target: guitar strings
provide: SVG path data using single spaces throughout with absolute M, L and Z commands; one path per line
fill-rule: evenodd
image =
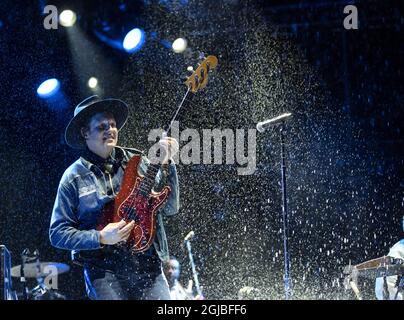
M 145 178 L 140 182 L 138 192 L 145 193 L 142 195 L 146 196 L 149 192 L 151 186 L 152 185 L 145 182 L 146 181 L 151 181 L 151 183 L 153 183 L 156 177 L 152 178 L 147 176 L 147 174 L 151 173 L 157 175 L 158 171 L 160 170 L 157 165 L 150 164 L 147 169 Z M 124 216 L 126 217 L 130 217 L 132 221 L 136 219 L 132 218 L 133 217 L 134 217 L 135 210 L 135 206 L 134 205 L 137 199 L 137 193 L 133 198 L 128 204 L 129 210 L 125 210 L 125 212 Z

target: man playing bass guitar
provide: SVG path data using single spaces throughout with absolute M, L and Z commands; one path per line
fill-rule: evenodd
M 169 300 L 170 296 L 167 282 L 162 271 L 162 262 L 169 258 L 167 239 L 164 228 L 162 215 L 170 216 L 176 214 L 179 208 L 179 192 L 177 172 L 171 157 L 178 151 L 178 142 L 170 137 L 165 137 L 160 140 L 163 161 L 159 164 L 152 164 L 139 150 L 117 146 L 119 132 L 128 119 L 128 106 L 120 99 L 101 99 L 97 96 L 92 96 L 81 102 L 75 109 L 74 116 L 66 127 L 65 140 L 69 146 L 81 150 L 81 157 L 66 169 L 59 184 L 51 218 L 49 233 L 51 244 L 58 248 L 72 251 L 73 260 L 83 266 L 87 294 L 90 299 L 111 300 L 144 299 Z

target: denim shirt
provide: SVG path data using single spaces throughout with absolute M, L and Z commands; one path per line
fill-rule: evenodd
M 77 251 L 101 249 L 100 238 L 100 231 L 96 230 L 97 221 L 105 204 L 113 200 L 119 191 L 127 163 L 136 153 L 127 151 L 135 149 L 116 147 L 114 151 L 123 154 L 122 166 L 114 173 L 103 172 L 99 167 L 81 157 L 66 169 L 59 184 L 50 223 L 49 236 L 51 244 L 59 249 L 72 250 L 72 254 Z M 171 189 L 170 195 L 157 214 L 156 235 L 153 244 L 156 251 L 161 260 L 166 261 L 169 256 L 167 239 L 163 223 L 162 215 L 171 216 L 177 213 L 179 208 L 179 189 L 177 173 L 175 165 L 171 163 L 168 168 L 168 177 L 160 170 L 156 177 L 155 189 L 167 184 Z M 140 174 L 144 174 L 150 161 L 142 154 L 137 151 L 137 155 L 141 155 L 141 161 L 138 170 Z

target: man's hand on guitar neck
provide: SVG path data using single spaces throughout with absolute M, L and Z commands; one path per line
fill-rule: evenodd
M 100 243 L 106 245 L 113 245 L 122 241 L 126 241 L 129 236 L 134 226 L 134 221 L 131 221 L 131 222 L 127 224 L 124 220 L 119 221 L 121 222 L 111 223 L 110 223 L 103 228 L 100 232 Z
M 163 135 L 161 140 L 159 142 L 160 145 L 164 148 L 165 156 L 163 161 L 162 164 L 167 164 L 170 159 L 172 160 L 172 158 L 179 150 L 179 144 L 177 140 L 171 137 L 170 137 Z

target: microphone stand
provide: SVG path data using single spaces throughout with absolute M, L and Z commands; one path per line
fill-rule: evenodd
M 291 289 L 290 266 L 290 259 L 288 243 L 289 237 L 289 228 L 288 215 L 287 200 L 286 177 L 285 152 L 285 135 L 284 133 L 285 129 L 283 120 L 280 124 L 281 150 L 281 174 L 282 178 L 281 182 L 282 194 L 282 205 L 283 227 L 283 231 L 284 253 L 284 270 L 285 268 L 284 276 L 285 298 L 287 300 L 289 300 L 291 296 Z
M 24 300 L 28 300 L 28 289 L 26 280 L 25 275 L 25 265 L 28 258 L 29 251 L 28 249 L 24 249 L 21 255 L 21 261 L 22 263 L 20 269 L 20 282 L 22 283 L 23 289 L 23 298 Z
M 191 245 L 190 240 L 185 240 L 185 243 L 188 251 L 189 257 L 190 262 L 194 279 L 195 285 L 197 292 L 200 297 L 203 297 L 200 287 L 196 270 L 191 249 Z
M 289 232 L 288 214 L 287 201 L 286 176 L 285 153 L 285 136 L 284 132 L 285 130 L 284 119 L 279 122 L 272 121 L 274 125 L 279 125 L 280 136 L 281 150 L 281 178 L 282 200 L 283 236 L 284 254 L 284 277 L 285 299 L 289 300 L 291 296 L 291 289 L 290 266 L 290 259 L 288 246 Z M 284 118 L 283 114 L 282 116 L 272 119 L 274 120 L 278 120 L 282 117 Z M 260 130 L 259 125 L 257 125 L 258 131 L 262 132 L 265 130 Z

